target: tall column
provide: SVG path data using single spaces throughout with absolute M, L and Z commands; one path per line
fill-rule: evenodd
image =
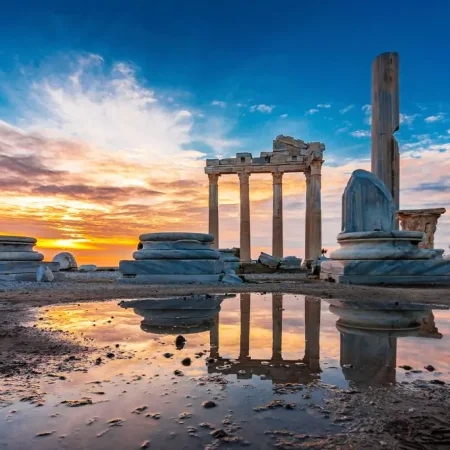
M 321 307 L 321 300 L 318 298 L 310 296 L 305 296 L 305 355 L 304 360 L 311 370 L 319 372 L 320 370 L 320 329 Z
M 399 184 L 400 166 L 399 149 L 394 134 L 399 128 L 400 121 L 399 106 L 399 53 L 389 52 L 380 55 L 375 58 L 372 68 L 372 122 L 371 137 L 372 141 L 371 150 L 371 170 L 378 178 L 384 182 L 387 188 L 392 194 L 396 208 L 399 209 Z
M 219 222 L 218 199 L 218 182 L 219 174 L 208 174 L 209 182 L 209 233 L 214 236 L 214 241 L 211 248 L 219 248 Z
M 214 358 L 218 358 L 219 356 L 219 314 L 217 314 L 214 319 L 214 321 L 213 325 L 210 330 L 210 357 Z
M 281 258 L 283 257 L 283 210 L 282 187 L 282 182 L 283 172 L 272 172 L 273 180 L 273 224 L 272 247 L 272 255 Z
M 322 231 L 321 208 L 321 171 L 322 161 L 312 161 L 310 167 L 310 173 L 305 173 L 306 177 L 306 218 L 305 241 L 306 246 L 305 251 L 305 262 L 308 268 L 311 262 L 320 257 L 322 248 Z
M 239 360 L 246 360 L 250 359 L 249 352 L 250 354 L 250 298 L 251 294 L 247 293 L 240 293 L 240 312 L 241 316 L 240 331 L 240 351 Z
M 250 224 L 250 210 L 249 187 L 249 178 L 250 174 L 245 172 L 238 173 L 240 184 L 240 258 L 242 262 L 251 262 L 251 247 Z
M 272 361 L 282 361 L 282 322 L 283 300 L 283 294 L 272 294 L 272 317 L 273 333 L 272 356 Z
M 305 171 L 306 189 L 305 195 L 306 199 L 305 218 L 305 258 L 303 264 L 308 267 L 313 258 L 311 257 L 310 252 L 310 233 L 311 211 L 311 174 L 310 170 Z

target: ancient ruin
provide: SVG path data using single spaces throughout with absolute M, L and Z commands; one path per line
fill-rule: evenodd
M 362 170 L 355 170 L 343 194 L 342 207 L 342 231 L 337 237 L 340 248 L 330 254 L 331 259 L 321 262 L 321 279 L 330 280 L 342 283 L 361 284 L 405 284 L 450 283 L 450 262 L 437 257 L 435 250 L 418 247 L 423 239 L 423 233 L 419 231 L 395 231 L 395 205 L 391 194 L 383 183 L 372 173 Z
M 142 234 L 139 238 L 143 248 L 132 253 L 134 260 L 130 261 L 124 260 L 119 262 L 119 270 L 122 275 L 118 282 L 125 283 L 167 284 L 178 283 L 215 283 L 219 282 L 232 283 L 242 283 L 241 279 L 230 270 L 226 272 L 223 261 L 220 254 L 216 249 L 210 248 L 214 238 L 211 234 L 175 232 L 171 233 L 154 233 Z
M 407 210 L 397 211 L 397 217 L 403 230 L 414 231 L 420 231 L 424 233 L 424 239 L 419 245 L 419 247 L 434 249 L 434 237 L 437 227 L 437 222 L 440 216 L 446 212 L 446 208 L 435 208 L 431 209 Z M 438 249 L 438 252 L 441 256 L 444 251 Z
M 53 262 L 44 262 L 44 255 L 32 249 L 37 244 L 37 240 L 31 237 L 15 236 L 0 236 L 0 280 L 33 281 L 52 281 L 55 279 L 63 279 L 64 275 L 59 273 L 60 267 L 59 263 Z
M 273 209 L 272 254 L 277 257 L 283 257 L 283 216 L 282 179 L 284 173 L 303 172 L 306 178 L 306 209 L 305 232 L 305 263 L 310 263 L 320 256 L 322 247 L 321 224 L 321 167 L 324 162 L 323 158 L 324 144 L 317 142 L 309 143 L 287 136 L 279 135 L 273 142 L 273 152 L 261 152 L 260 157 L 253 157 L 251 153 L 237 153 L 235 158 L 217 159 L 207 159 L 205 171 L 209 178 L 209 233 L 214 236 L 213 248 L 219 248 L 218 180 L 221 175 L 237 174 L 240 182 L 240 257 L 242 263 L 251 261 L 250 203 L 249 196 L 249 183 L 250 175 L 256 173 L 271 173 L 273 178 Z

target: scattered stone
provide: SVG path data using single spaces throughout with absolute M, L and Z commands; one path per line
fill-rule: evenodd
M 166 358 L 171 358 L 173 355 L 173 353 L 172 353 L 166 352 L 168 353 L 164 353 L 163 356 Z
M 207 422 L 203 422 L 199 424 L 200 427 L 205 428 L 211 429 L 215 429 L 215 426 L 212 424 Z
M 59 253 L 53 257 L 52 262 L 55 262 L 60 264 L 60 270 L 65 270 L 76 269 L 77 267 L 77 263 L 75 258 L 71 253 L 67 252 L 63 252 Z
M 92 399 L 88 397 L 83 397 L 82 399 L 78 400 L 66 400 L 62 402 L 61 403 L 61 404 L 65 404 L 70 407 L 78 407 L 86 405 L 90 405 L 93 404 Z
M 159 420 L 161 418 L 161 414 L 159 413 L 149 413 L 144 417 L 149 417 L 155 420 Z
M 36 273 L 36 281 L 39 282 L 51 282 L 54 280 L 54 276 L 52 272 L 47 266 L 43 265 L 42 265 L 37 268 Z
M 202 404 L 203 407 L 208 409 L 213 408 L 217 406 L 217 403 L 211 400 L 207 400 L 209 401 L 204 401 Z
M 182 412 L 184 413 L 179 414 L 179 416 L 178 416 L 180 420 L 182 420 L 187 419 L 192 417 L 192 414 L 187 412 Z
M 237 275 L 228 273 L 225 273 L 221 278 L 220 282 L 227 284 L 242 284 L 243 282 L 242 278 Z
M 441 380 L 437 379 L 434 379 L 429 382 L 431 384 L 441 385 L 445 385 L 445 382 Z
M 108 352 L 106 355 L 106 357 L 110 358 L 114 358 L 115 356 L 115 354 L 111 352 Z
M 261 252 L 260 257 L 259 255 L 258 262 L 261 264 L 274 269 L 278 268 L 278 267 L 280 263 L 280 258 L 275 257 L 264 252 Z
M 186 342 L 186 339 L 181 335 L 177 336 L 177 337 L 175 341 L 175 344 L 177 348 L 183 348 Z
M 431 372 L 435 371 L 435 367 L 431 365 L 428 365 L 424 367 L 427 371 Z
M 148 409 L 149 408 L 145 405 L 142 405 L 142 406 L 135 408 L 136 409 L 132 411 L 132 413 L 139 414 L 140 414 Z
M 219 429 L 212 431 L 210 434 L 216 439 L 221 439 L 228 436 L 228 434 L 225 430 L 221 429 Z
M 102 362 L 102 358 L 100 357 L 98 357 L 95 362 L 96 365 L 100 365 Z
M 56 432 L 55 431 L 55 430 L 51 431 L 44 431 L 36 434 L 36 437 L 43 437 L 51 435 Z
M 78 267 L 79 272 L 93 272 L 97 270 L 97 266 L 92 264 L 90 265 L 82 265 Z
M 178 370 L 174 370 L 174 375 L 179 376 L 183 376 L 184 374 L 183 372 L 177 369 Z
M 182 360 L 182 364 L 185 366 L 190 366 L 191 364 L 191 358 L 187 357 Z
M 90 426 L 91 425 L 97 421 L 98 419 L 98 417 L 96 416 L 92 418 L 88 420 L 87 419 L 86 425 Z
M 413 369 L 411 366 L 407 365 L 402 365 L 404 366 L 399 366 L 399 368 L 401 368 L 405 370 L 409 371 Z
M 294 256 L 288 256 L 283 258 L 282 258 L 279 264 L 279 268 L 281 269 L 288 270 L 300 269 L 301 267 L 302 259 L 298 258 Z
M 142 443 L 140 448 L 143 449 L 148 449 L 150 446 L 150 442 L 151 441 L 147 440 Z
M 121 426 L 124 422 L 124 420 L 120 418 L 114 418 L 112 419 L 111 419 L 107 422 L 110 427 L 117 426 Z

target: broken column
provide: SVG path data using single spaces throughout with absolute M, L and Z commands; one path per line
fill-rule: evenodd
M 372 68 L 372 89 L 371 162 L 371 170 L 386 186 L 392 196 L 396 210 L 399 210 L 399 175 L 400 169 L 398 144 L 393 134 L 399 129 L 400 120 L 399 107 L 399 58 L 398 53 L 388 52 L 375 57 Z

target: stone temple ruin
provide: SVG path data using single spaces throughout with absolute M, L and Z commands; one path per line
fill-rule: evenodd
M 273 178 L 273 209 L 272 254 L 278 258 L 283 258 L 283 213 L 282 180 L 284 173 L 291 173 L 304 172 L 306 179 L 306 209 L 305 232 L 305 264 L 310 263 L 320 257 L 322 246 L 321 223 L 321 170 L 325 145 L 318 142 L 309 143 L 287 136 L 279 135 L 273 142 L 273 152 L 261 152 L 260 157 L 253 157 L 251 153 L 237 153 L 235 158 L 217 159 L 206 159 L 205 173 L 209 176 L 209 233 L 214 236 L 213 248 L 219 248 L 218 178 L 222 175 L 238 174 L 240 184 L 240 256 L 241 262 L 251 262 L 251 241 L 250 218 L 249 183 L 250 175 L 260 173 L 271 173 Z

